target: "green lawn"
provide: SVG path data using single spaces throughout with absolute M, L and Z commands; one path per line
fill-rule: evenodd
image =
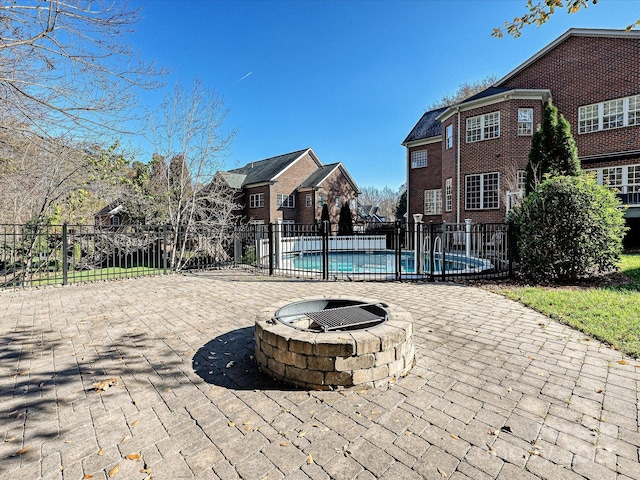
M 78 271 L 69 271 L 67 278 L 69 284 L 89 281 L 106 280 L 153 275 L 158 275 L 163 273 L 163 269 L 159 269 L 146 267 L 135 267 L 129 268 L 111 267 L 102 269 Z M 31 283 L 31 286 L 41 286 L 58 284 L 62 284 L 62 271 L 49 274 L 43 274 L 38 278 L 34 278 Z
M 599 287 L 500 287 L 495 291 L 553 318 L 565 323 L 609 344 L 622 351 L 635 357 L 640 357 L 640 255 L 622 255 L 621 272 L 627 275 L 626 279 L 621 276 L 611 285 Z

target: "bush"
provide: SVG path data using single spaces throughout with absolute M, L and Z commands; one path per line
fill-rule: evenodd
M 626 229 L 623 216 L 624 210 L 612 191 L 605 187 L 598 185 L 594 179 L 588 176 L 556 176 L 544 181 L 511 212 L 510 219 L 515 225 L 518 234 L 517 243 L 522 274 L 528 279 L 538 283 L 566 282 L 590 275 L 615 269 L 622 252 L 622 242 Z

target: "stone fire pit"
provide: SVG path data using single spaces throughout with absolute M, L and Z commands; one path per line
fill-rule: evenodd
M 356 299 L 345 297 L 299 299 L 275 304 L 262 310 L 256 319 L 255 328 L 255 356 L 261 370 L 267 375 L 298 387 L 324 390 L 349 387 L 384 387 L 391 380 L 406 375 L 414 364 L 414 350 L 412 339 L 412 316 L 402 308 L 372 299 Z

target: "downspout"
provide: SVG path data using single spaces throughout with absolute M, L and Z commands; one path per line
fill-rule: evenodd
M 406 147 L 405 166 L 407 174 L 406 181 L 406 193 L 407 191 L 406 200 L 406 223 L 408 224 L 409 220 L 410 202 L 409 188 L 410 182 L 409 180 L 410 176 L 410 167 L 409 158 L 410 160 L 409 148 L 407 145 Z
M 461 137 L 460 128 L 461 119 L 460 118 L 460 112 L 458 108 L 457 115 L 457 210 L 456 223 L 460 224 L 460 217 L 461 185 L 461 180 L 460 176 L 461 170 L 461 162 L 460 141 Z

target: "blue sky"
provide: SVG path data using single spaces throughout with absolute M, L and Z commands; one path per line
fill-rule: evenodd
M 316 1 L 131 0 L 132 7 L 143 6 L 143 17 L 130 41 L 141 56 L 171 69 L 167 89 L 177 80 L 188 87 L 196 77 L 221 96 L 230 112 L 224 128 L 239 130 L 226 159 L 226 169 L 311 146 L 323 163 L 343 162 L 359 185 L 398 188 L 406 179 L 404 148 L 400 144 L 427 108 L 445 94 L 453 93 L 461 83 L 476 81 L 492 74 L 502 77 L 570 28 L 622 28 L 640 18 L 640 1 L 606 0 L 570 16 L 561 10 L 543 27 L 528 26 L 519 39 L 491 37 L 492 29 L 526 12 L 526 0 Z M 144 93 L 140 101 L 151 108 L 165 92 Z

